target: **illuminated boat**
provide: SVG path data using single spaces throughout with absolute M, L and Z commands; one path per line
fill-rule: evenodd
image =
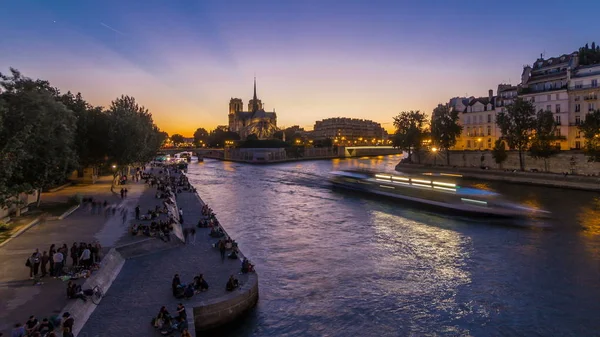
M 550 214 L 546 211 L 529 207 L 503 200 L 499 194 L 491 191 L 467 187 L 462 187 L 449 180 L 450 175 L 426 176 L 414 176 L 358 171 L 333 171 L 331 181 L 333 185 L 341 188 L 376 194 L 428 205 L 469 214 L 502 216 L 507 217 L 544 217 Z

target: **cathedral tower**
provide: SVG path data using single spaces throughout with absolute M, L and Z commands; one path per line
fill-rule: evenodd
M 254 89 L 253 98 L 249 101 L 248 106 L 248 111 L 254 113 L 257 111 L 262 110 L 263 106 L 262 101 L 257 98 L 256 87 L 256 78 L 254 78 Z
M 242 111 L 243 109 L 243 101 L 239 98 L 231 98 L 229 105 L 229 114 L 234 114 L 235 112 Z

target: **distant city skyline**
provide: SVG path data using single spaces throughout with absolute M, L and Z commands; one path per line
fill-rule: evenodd
M 96 3 L 65 1 L 60 3 L 7 0 L 0 6 L 7 15 L 0 23 L 3 39 L 0 49 L 0 72 L 5 73 L 13 66 L 29 77 L 46 79 L 63 91 L 81 92 L 91 104 L 105 106 L 122 94 L 130 95 L 150 110 L 158 126 L 170 134 L 179 133 L 189 137 L 198 126 L 210 129 L 218 125 L 226 125 L 229 99 L 236 96 L 247 102 L 252 96 L 253 76 L 257 76 L 257 92 L 267 111 L 276 109 L 279 127 L 297 125 L 310 130 L 316 121 L 333 117 L 363 118 L 378 122 L 389 131 L 393 130 L 392 117 L 404 110 L 420 110 L 429 114 L 437 104 L 456 96 L 485 96 L 500 83 L 518 84 L 523 66 L 543 53 L 550 57 L 572 52 L 586 43 L 597 42 L 596 13 L 600 4 L 582 2 L 581 6 L 569 6 L 536 0 L 525 2 L 508 0 L 501 3 L 471 0 L 448 3 L 441 1 L 345 1 L 309 0 L 300 2 L 264 1 L 182 1 L 171 3 L 153 0 L 138 3 L 110 0 Z

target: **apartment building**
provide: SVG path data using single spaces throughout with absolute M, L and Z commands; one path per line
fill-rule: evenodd
M 328 138 L 332 139 L 336 143 L 342 145 L 369 145 L 380 144 L 387 139 L 387 133 L 380 124 L 370 120 L 347 118 L 330 118 L 315 122 L 314 129 L 311 134 L 311 138 L 315 140 L 322 140 Z
M 596 64 L 597 65 L 581 66 L 572 71 L 568 88 L 569 94 L 569 104 L 571 113 L 568 120 L 569 131 L 568 136 L 568 143 L 571 149 L 579 149 L 583 147 L 584 143 L 584 139 L 578 129 L 578 125 L 584 121 L 586 114 L 600 108 L 600 103 L 599 98 L 600 88 L 599 84 L 600 80 L 600 65 Z

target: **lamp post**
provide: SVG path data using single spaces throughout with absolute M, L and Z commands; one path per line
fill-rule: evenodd
M 434 148 L 431 148 L 432 154 L 433 152 L 434 160 L 434 166 L 436 166 L 437 154 L 438 149 L 436 147 L 432 147 Z

